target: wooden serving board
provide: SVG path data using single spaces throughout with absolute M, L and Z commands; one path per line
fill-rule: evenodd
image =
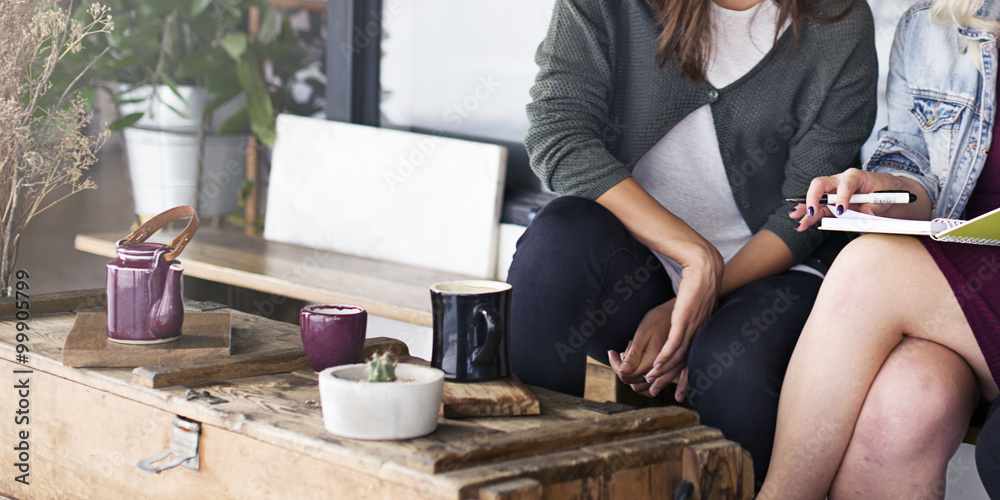
M 468 383 L 445 382 L 443 393 L 443 414 L 447 418 L 486 417 L 539 415 L 540 411 L 539 403 L 536 396 L 514 377 L 512 376 L 496 381 Z
M 302 346 L 285 348 L 236 354 L 225 358 L 199 359 L 149 366 L 141 366 L 133 370 L 132 382 L 137 385 L 150 388 L 159 388 L 177 385 L 186 385 L 289 372 L 310 368 Z M 409 358 L 408 349 L 405 343 L 396 339 L 381 337 L 367 338 L 361 357 L 366 360 L 373 353 L 391 352 L 396 357 Z
M 114 343 L 107 339 L 106 312 L 78 312 L 62 350 L 62 361 L 65 366 L 78 367 L 135 367 L 144 365 L 168 363 L 186 360 L 230 356 L 230 311 L 193 312 L 185 311 L 181 337 L 176 341 L 162 344 L 144 345 L 129 345 Z

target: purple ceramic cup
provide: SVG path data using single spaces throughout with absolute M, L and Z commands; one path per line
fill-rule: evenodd
M 360 306 L 341 304 L 321 304 L 306 306 L 300 311 L 300 330 L 306 356 L 313 370 L 318 372 L 330 367 L 359 362 L 365 342 L 367 321 L 367 311 Z

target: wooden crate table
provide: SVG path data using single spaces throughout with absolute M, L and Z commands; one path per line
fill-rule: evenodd
M 753 479 L 749 455 L 714 429 L 699 425 L 696 413 L 677 406 L 599 413 L 587 408 L 592 402 L 532 387 L 542 406 L 540 416 L 502 418 L 440 419 L 438 430 L 426 437 L 401 441 L 362 441 L 336 437 L 324 429 L 315 374 L 307 370 L 153 389 L 134 383 L 132 368 L 70 368 L 60 362 L 62 345 L 76 314 L 71 310 L 98 304 L 93 300 L 61 303 L 56 312 L 45 312 L 45 296 L 31 298 L 27 358 L 17 362 L 16 322 L 7 301 L 5 317 L 0 318 L 0 387 L 6 388 L 0 430 L 5 446 L 0 455 L 0 495 L 23 499 L 112 498 L 318 498 L 495 499 L 534 498 L 673 498 L 674 487 L 684 479 L 694 484 L 693 498 L 751 498 Z M 285 350 L 296 341 L 297 327 L 232 310 L 233 355 L 248 355 L 277 343 Z M 175 435 L 196 424 L 197 470 L 184 464 L 155 474 L 141 470 L 135 464 L 170 448 Z M 190 398 L 191 393 L 225 399 L 216 405 Z M 31 419 L 28 423 L 14 419 L 18 407 Z M 26 463 L 27 476 L 22 476 L 15 463 Z M 595 405 L 604 410 L 621 410 L 613 405 Z M 17 447 L 28 449 L 19 462 Z

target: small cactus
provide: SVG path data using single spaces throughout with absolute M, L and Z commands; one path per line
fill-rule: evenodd
M 368 365 L 368 382 L 391 382 L 396 380 L 395 372 L 396 360 L 390 357 L 390 354 L 387 352 L 381 355 L 377 354 L 373 354 L 372 358 Z

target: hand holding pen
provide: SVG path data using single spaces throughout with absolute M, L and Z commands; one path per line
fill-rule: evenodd
M 788 215 L 793 218 L 801 218 L 797 231 L 804 231 L 824 217 L 842 214 L 848 209 L 868 214 L 901 218 L 920 218 L 913 215 L 922 212 L 923 205 L 929 206 L 922 188 L 915 181 L 884 173 L 874 173 L 852 168 L 840 174 L 813 179 L 805 196 L 786 199 L 798 204 Z

